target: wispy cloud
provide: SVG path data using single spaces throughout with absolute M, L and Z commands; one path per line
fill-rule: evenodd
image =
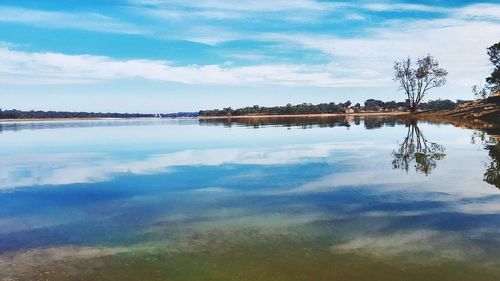
M 355 21 L 361 21 L 366 19 L 366 17 L 359 13 L 350 13 L 345 16 L 345 19 Z
M 480 20 L 492 20 L 500 23 L 500 5 L 496 4 L 476 4 L 457 9 L 452 9 L 450 12 L 451 16 L 471 19 Z
M 443 7 L 417 4 L 412 4 L 392 3 L 373 3 L 360 6 L 365 9 L 378 12 L 397 11 L 408 11 L 429 12 L 447 12 L 447 9 Z
M 164 52 L 166 59 L 116 59 L 111 56 L 85 55 L 76 56 L 57 52 L 23 52 L 9 44 L 0 49 L 0 81 L 10 84 L 49 84 L 92 83 L 112 80 L 136 78 L 188 84 L 241 85 L 270 85 L 318 87 L 391 87 L 392 65 L 394 60 L 408 56 L 416 57 L 432 53 L 449 72 L 449 84 L 460 99 L 470 97 L 470 88 L 491 72 L 484 49 L 500 39 L 500 4 L 475 4 L 463 6 L 427 5 L 390 2 L 355 3 L 308 0 L 277 1 L 167 0 L 128 0 L 126 5 L 115 7 L 111 17 L 105 13 L 49 11 L 0 6 L 0 22 L 26 24 L 43 27 L 80 29 L 93 31 L 142 34 L 166 44 L 171 39 L 181 46 L 187 46 L 189 51 Z M 189 56 L 189 64 L 198 57 L 203 58 L 212 56 L 208 62 L 188 65 L 182 60 Z M 150 58 L 145 50 L 139 50 L 129 58 Z M 185 41 L 200 43 L 211 46 L 197 49 Z
M 341 2 L 333 2 L 309 0 L 295 0 L 287 1 L 283 0 L 271 1 L 255 1 L 251 0 L 235 1 L 209 0 L 196 1 L 160 0 L 156 1 L 144 0 L 131 0 L 129 2 L 133 10 L 142 14 L 166 20 L 183 20 L 190 19 L 195 21 L 202 19 L 218 21 L 228 20 L 233 21 L 244 20 L 242 21 L 260 22 L 264 21 L 271 22 L 285 22 L 306 23 L 317 22 L 330 13 L 340 8 L 348 6 L 348 4 Z
M 7 48 L 0 48 L 0 82 L 11 84 L 59 84 L 90 83 L 108 80 L 129 79 L 136 78 L 190 84 L 211 84 L 218 85 L 251 84 L 286 85 L 306 85 L 324 87 L 335 87 L 351 85 L 368 86 L 381 82 L 371 78 L 372 72 L 361 73 L 355 77 L 344 77 L 345 70 L 333 65 L 294 65 L 290 64 L 262 65 L 234 67 L 221 65 L 202 65 L 172 66 L 168 61 L 154 60 L 118 60 L 103 56 L 81 55 L 69 55 L 58 53 L 31 53 L 11 50 Z
M 317 34 L 268 34 L 262 35 L 262 40 L 275 40 L 291 44 L 295 44 L 300 48 L 318 50 L 331 56 L 332 61 L 336 62 L 341 67 L 347 69 L 362 68 L 379 74 L 373 78 L 391 77 L 392 67 L 392 62 L 397 59 L 409 56 L 416 57 L 430 53 L 436 56 L 443 66 L 449 70 L 449 83 L 459 86 L 470 87 L 489 73 L 490 67 L 487 60 L 485 48 L 495 42 L 500 36 L 500 23 L 488 21 L 473 21 L 462 19 L 436 19 L 405 22 L 393 22 L 384 28 L 372 28 L 369 36 L 350 38 Z
M 129 3 L 136 5 L 140 5 L 152 7 L 161 7 L 165 8 L 180 7 L 192 8 L 216 11 L 230 11 L 253 12 L 271 12 L 294 11 L 300 10 L 303 11 L 322 11 L 347 5 L 344 3 L 339 3 L 322 1 L 306 0 L 287 0 L 265 1 L 244 0 L 240 1 L 208 0 L 195 1 L 191 0 L 182 1 L 176 0 L 130 0 Z
M 148 32 L 132 24 L 124 22 L 102 14 L 94 13 L 85 13 L 63 12 L 39 10 L 5 6 L 0 6 L 0 22 L 17 23 L 43 27 L 71 29 L 77 29 L 93 31 L 116 33 L 139 34 L 144 34 Z
M 200 31 L 185 34 L 185 39 L 214 45 L 233 40 L 268 41 L 287 46 L 291 49 L 319 51 L 329 56 L 325 58 L 325 65 L 329 65 L 329 71 L 341 69 L 344 78 L 349 77 L 354 82 L 361 76 L 361 81 L 372 80 L 371 85 L 391 85 L 392 61 L 407 56 L 417 57 L 430 53 L 436 56 L 443 66 L 450 70 L 449 83 L 470 92 L 470 86 L 483 79 L 491 71 L 486 59 L 485 48 L 500 39 L 500 5 L 488 4 L 478 4 L 461 7 L 451 7 L 394 3 L 374 3 L 363 5 L 340 3 L 324 6 L 324 2 L 299 1 L 286 5 L 274 3 L 257 5 L 249 8 L 247 2 L 229 4 L 218 1 L 203 1 L 199 3 L 189 2 L 185 4 L 197 9 L 202 9 L 206 12 L 215 9 L 224 9 L 247 13 L 258 10 L 287 12 L 300 7 L 307 11 L 342 11 L 347 20 L 364 20 L 367 12 L 404 11 L 441 13 L 439 17 L 422 19 L 382 20 L 381 24 L 365 28 L 363 35 L 346 37 L 332 34 L 326 30 L 311 32 L 263 32 L 243 31 L 236 29 L 223 29 L 218 32 L 219 27 L 213 27 L 206 32 Z M 158 6 L 170 1 L 154 1 Z M 325 14 L 316 14 L 317 19 Z M 223 14 L 233 14 L 219 10 Z M 162 8 L 154 11 L 162 11 Z

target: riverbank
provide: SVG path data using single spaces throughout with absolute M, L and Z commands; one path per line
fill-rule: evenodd
M 27 122 L 50 121 L 69 121 L 92 120 L 116 120 L 139 119 L 145 120 L 168 119 L 247 119 L 270 118 L 324 118 L 333 117 L 356 116 L 391 116 L 408 115 L 408 112 L 362 112 L 360 113 L 355 113 L 317 114 L 300 114 L 278 115 L 253 115 L 231 116 L 210 116 L 188 117 L 150 117 L 128 118 L 42 118 L 20 119 L 0 119 L 0 122 Z
M 198 119 L 248 119 L 271 118 L 318 118 L 325 117 L 323 118 L 334 117 L 357 116 L 396 116 L 409 115 L 409 112 L 397 111 L 399 112 L 371 112 L 349 113 L 345 113 L 323 114 L 297 114 L 277 115 L 279 114 L 273 115 L 252 115 L 230 116 L 199 116 Z
M 412 114 L 412 117 L 433 122 L 437 122 L 450 123 L 459 127 L 465 127 L 471 129 L 487 129 L 498 128 L 500 124 L 500 100 L 496 96 L 483 100 L 478 100 L 460 105 L 453 109 L 449 110 L 445 110 L 423 111 Z
M 102 120 L 106 120 L 110 121 L 117 120 L 150 120 L 173 119 L 195 119 L 198 117 L 140 117 L 118 118 L 111 118 L 101 117 L 97 117 L 95 118 L 33 118 L 29 119 L 25 118 L 21 119 L 0 119 L 0 123 L 3 122 L 28 122 L 51 121 L 87 121 L 96 120 L 94 121 Z
M 154 117 L 108 118 L 104 117 L 88 118 L 41 118 L 19 119 L 0 119 L 0 123 L 5 122 L 30 122 L 53 121 L 74 121 L 107 120 L 137 120 L 180 119 L 191 119 L 208 120 L 212 119 L 231 120 L 243 119 L 250 120 L 284 118 L 315 119 L 321 118 L 344 117 L 370 117 L 368 116 L 381 117 L 386 116 L 408 118 L 414 118 L 436 122 L 442 122 L 451 123 L 462 127 L 465 123 L 469 127 L 483 127 L 485 123 L 496 123 L 500 124 L 500 106 L 491 100 L 485 100 L 475 101 L 458 106 L 454 109 L 450 110 L 433 110 L 423 111 L 411 114 L 410 112 L 401 111 L 389 112 L 370 112 L 348 113 L 316 114 L 278 114 L 266 115 L 216 116 L 180 117 Z
M 477 100 L 466 103 L 459 105 L 453 109 L 447 110 L 440 110 L 424 111 L 415 113 L 415 116 L 426 117 L 431 117 L 449 119 L 462 119 L 477 120 L 496 121 L 500 121 L 500 98 L 497 96 L 493 96 L 483 100 Z
M 122 118 L 42 118 L 16 119 L 12 119 L 8 118 L 10 119 L 0 119 L 0 122 L 28 122 L 47 121 L 69 121 L 73 120 L 77 121 L 82 120 L 119 120 Z

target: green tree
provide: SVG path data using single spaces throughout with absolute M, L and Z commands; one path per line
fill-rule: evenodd
M 410 112 L 414 112 L 417 110 L 418 106 L 430 89 L 442 86 L 446 83 L 446 77 L 448 73 L 444 68 L 440 68 L 437 60 L 429 54 L 425 58 L 418 58 L 415 64 L 413 63 L 411 58 L 409 58 L 394 62 L 394 81 L 400 83 L 400 89 L 403 89 L 409 101 Z
M 490 95 L 490 91 L 488 87 L 481 85 L 475 85 L 472 87 L 472 91 L 476 99 L 485 99 Z
M 494 69 L 490 75 L 490 76 L 486 78 L 486 82 L 488 83 L 488 88 L 493 92 L 495 92 L 500 91 L 500 42 L 499 42 L 487 48 L 487 53 L 489 57 L 490 62 L 494 65 Z

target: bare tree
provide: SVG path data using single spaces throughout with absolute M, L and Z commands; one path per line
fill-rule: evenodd
M 429 54 L 425 58 L 418 58 L 415 67 L 410 57 L 409 58 L 394 62 L 394 81 L 399 82 L 400 84 L 400 89 L 404 90 L 408 98 L 409 102 L 410 111 L 415 112 L 419 104 L 430 89 L 442 86 L 446 83 L 447 72 L 444 68 L 440 68 L 437 60 Z

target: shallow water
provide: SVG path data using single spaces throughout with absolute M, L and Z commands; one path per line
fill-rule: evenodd
M 494 129 L 483 132 L 441 124 L 378 117 L 374 118 L 287 118 L 236 120 L 216 119 L 67 121 L 0 123 L 0 280 L 500 280 L 500 176 L 500 151 Z

